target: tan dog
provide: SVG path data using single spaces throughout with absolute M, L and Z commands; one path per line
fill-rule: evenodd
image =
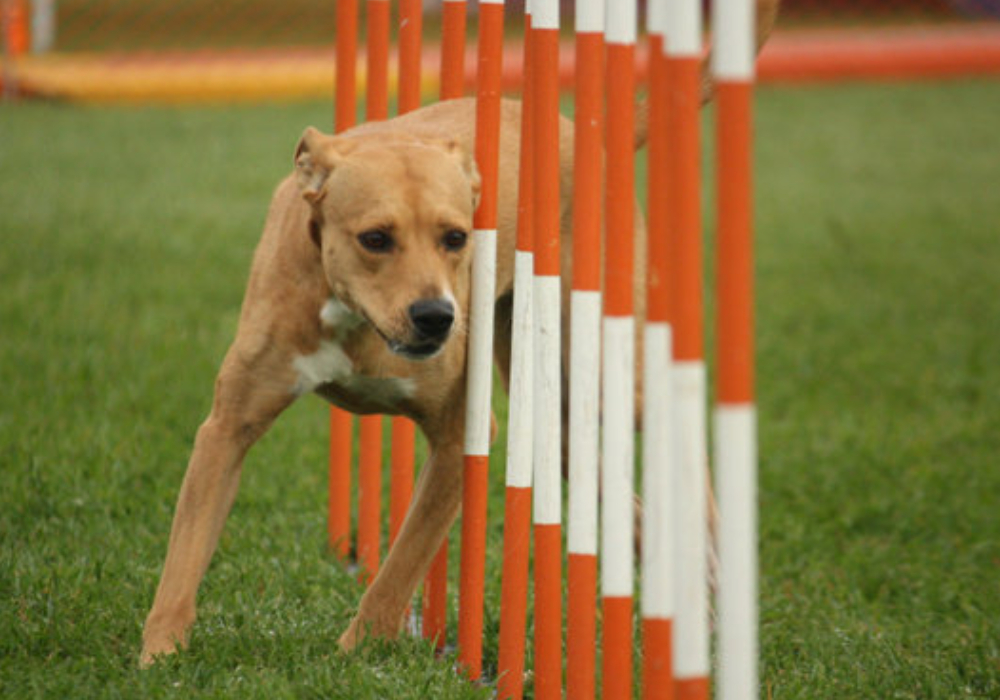
M 422 428 L 431 454 L 419 477 L 413 501 L 397 539 L 339 644 L 344 650 L 354 647 L 366 634 L 392 638 L 400 632 L 405 610 L 460 507 L 466 370 L 466 328 L 470 282 L 472 221 L 481 183 L 473 162 L 474 100 L 466 99 L 436 104 L 388 121 L 365 124 L 333 138 L 307 129 L 295 153 L 295 172 L 277 187 L 254 260 L 237 332 L 218 375 L 211 413 L 198 432 L 177 505 L 162 577 L 144 629 L 143 664 L 185 645 L 195 617 L 195 597 L 236 494 L 244 455 L 283 410 L 305 393 L 314 392 L 353 412 L 408 415 Z M 512 297 L 520 105 L 506 100 L 501 108 L 496 354 L 501 373 L 506 374 L 510 356 L 510 302 Z M 564 269 L 569 267 L 570 198 L 572 193 L 572 123 L 562 119 L 560 140 Z M 758 34 L 761 42 L 773 22 L 776 0 L 759 0 Z M 637 239 L 637 292 L 641 291 L 644 243 Z M 639 111 L 637 144 L 645 139 L 645 119 Z

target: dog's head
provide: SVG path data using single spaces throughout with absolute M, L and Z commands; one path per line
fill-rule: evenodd
M 456 143 L 424 140 L 402 134 L 377 134 L 331 137 L 311 128 L 304 133 L 295 154 L 297 180 L 303 196 L 313 209 L 309 233 L 320 250 L 326 278 L 336 298 L 373 325 L 394 353 L 413 359 L 426 359 L 438 353 L 463 318 L 471 256 L 473 214 L 479 195 L 479 176 L 471 156 Z

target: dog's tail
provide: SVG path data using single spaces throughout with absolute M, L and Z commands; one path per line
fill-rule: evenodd
M 756 25 L 755 30 L 756 46 L 758 53 L 769 38 L 776 21 L 781 0 L 756 0 Z M 649 102 L 647 97 L 637 105 L 635 127 L 635 145 L 637 149 L 645 145 L 648 134 Z M 709 102 L 714 95 L 715 86 L 710 67 L 711 53 L 709 53 L 702 62 L 702 87 L 701 98 L 702 104 Z

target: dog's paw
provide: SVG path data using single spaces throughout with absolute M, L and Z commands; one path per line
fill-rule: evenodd
M 178 650 L 177 642 L 167 641 L 161 644 L 151 643 L 144 643 L 143 647 L 139 660 L 139 667 L 142 669 L 148 669 L 158 661 L 167 656 L 175 654 Z
M 341 652 L 347 653 L 353 651 L 360 643 L 364 637 L 363 631 L 363 627 L 358 624 L 357 617 L 350 624 L 347 629 L 340 637 L 338 641 L 338 646 Z

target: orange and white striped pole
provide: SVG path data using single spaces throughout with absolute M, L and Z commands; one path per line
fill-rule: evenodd
M 604 113 L 604 47 L 605 3 L 601 0 L 576 0 L 576 46 L 572 287 L 570 300 L 571 344 L 569 351 L 569 449 L 567 661 L 566 678 L 568 697 L 586 699 L 595 697 L 597 567 L 599 418 L 600 410 L 601 263 Z
M 330 405 L 328 468 L 329 475 L 328 494 L 328 544 L 342 560 L 350 554 L 351 490 L 352 418 L 350 413 Z M 336 0 L 336 55 L 334 95 L 334 129 L 339 133 L 356 125 L 356 64 L 358 21 L 358 0 Z
M 701 199 L 700 194 L 700 129 L 702 29 L 701 0 L 674 0 L 668 4 L 665 40 L 667 61 L 669 126 L 667 152 L 670 163 L 667 204 L 674 265 L 670 276 L 674 291 L 674 378 L 676 458 L 674 504 L 676 606 L 673 647 L 676 699 L 681 700 L 707 700 L 709 693 L 709 629 L 707 575 L 707 506 L 706 379 L 704 348 Z
M 607 52 L 606 201 L 605 294 L 604 301 L 602 391 L 603 399 L 603 428 L 601 482 L 601 587 L 603 618 L 603 698 L 610 700 L 632 698 L 632 608 L 634 537 L 634 493 L 633 478 L 635 410 L 635 336 L 633 287 L 634 261 L 634 129 L 636 6 L 634 0 L 609 3 L 606 19 L 606 48 Z
M 462 97 L 464 90 L 465 35 L 466 29 L 466 0 L 445 0 L 442 6 L 442 46 L 440 72 L 440 98 L 444 100 Z M 424 584 L 422 619 L 422 632 L 424 637 L 434 641 L 436 647 L 442 650 L 446 641 L 448 556 L 448 541 L 446 537 L 432 562 Z
M 752 94 L 754 71 L 754 0 L 718 0 L 713 8 L 713 71 L 717 88 L 717 320 L 717 393 L 714 419 L 715 459 L 719 511 L 718 668 L 719 699 L 725 700 L 748 700 L 758 697 L 757 648 L 757 460 L 753 357 Z
M 562 683 L 561 424 L 561 334 L 559 142 L 559 57 L 559 0 L 535 0 L 532 9 L 533 72 L 534 190 L 534 368 L 533 502 L 535 615 L 535 690 L 538 700 L 561 697 Z
M 488 471 L 491 418 L 492 353 L 496 262 L 497 209 L 503 31 L 503 2 L 491 0 L 480 5 L 476 111 L 475 156 L 482 180 L 480 202 L 473 219 L 475 244 L 471 280 L 465 450 L 463 478 L 462 533 L 459 603 L 459 662 L 470 679 L 478 679 L 481 673 Z
M 643 388 L 643 498 L 642 599 L 641 603 L 643 651 L 642 668 L 642 695 L 645 700 L 669 700 L 673 698 L 672 626 L 674 613 L 672 478 L 674 466 L 673 437 L 673 397 L 671 376 L 672 336 L 670 267 L 671 253 L 666 217 L 667 171 L 666 68 L 663 50 L 667 0 L 651 0 L 647 7 L 649 54 L 648 196 L 647 315 L 644 331 Z
M 511 359 L 509 378 L 507 461 L 505 475 L 505 503 L 497 691 L 498 700 L 521 700 L 523 685 L 531 526 L 533 433 L 534 427 L 533 404 L 533 276 L 534 272 L 533 185 L 533 76 L 534 64 L 531 39 L 531 0 L 525 6 L 524 61 L 521 119 L 517 229 L 515 256 Z

